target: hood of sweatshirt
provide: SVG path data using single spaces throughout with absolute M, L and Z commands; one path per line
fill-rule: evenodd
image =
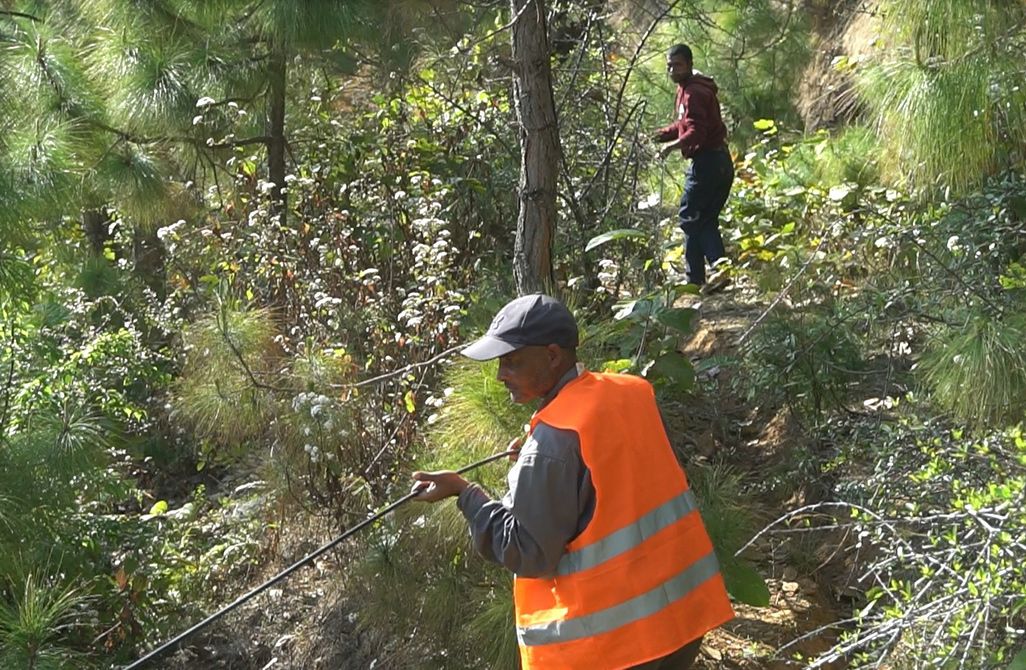
M 718 91 L 718 87 L 713 78 L 696 72 L 681 86 L 684 88 L 690 89 L 696 87 L 702 87 L 709 90 L 707 91 L 713 95 L 716 95 Z

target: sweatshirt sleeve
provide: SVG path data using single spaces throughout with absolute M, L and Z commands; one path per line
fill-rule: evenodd
M 539 577 L 553 574 L 566 546 L 579 532 L 580 513 L 579 490 L 585 467 L 580 457 L 579 438 L 575 432 L 553 428 L 540 422 L 523 446 L 517 461 L 508 474 L 509 492 L 500 500 L 493 500 L 479 486 L 471 485 L 460 494 L 457 504 L 468 522 L 473 545 L 484 558 L 503 566 L 522 577 Z
M 677 121 L 672 124 L 661 128 L 656 131 L 656 137 L 659 142 L 667 142 L 678 138 L 679 126 Z

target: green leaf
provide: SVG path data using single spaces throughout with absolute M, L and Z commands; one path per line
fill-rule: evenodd
M 671 352 L 658 357 L 652 367 L 659 375 L 670 380 L 683 390 L 693 387 L 695 376 L 694 368 L 689 360 L 677 352 Z
M 697 313 L 695 309 L 691 308 L 677 308 L 675 309 L 666 309 L 659 312 L 656 316 L 657 320 L 664 325 L 684 334 L 690 333 L 692 326 L 692 322 Z
M 1012 660 L 1008 667 L 1008 670 L 1026 670 L 1026 648 L 1020 650 Z
M 828 195 L 829 199 L 836 202 L 844 200 L 852 191 L 852 187 L 848 184 L 839 184 L 841 185 L 836 185 L 830 188 Z
M 755 121 L 754 120 L 753 125 L 756 130 L 766 132 L 775 129 L 776 125 L 774 120 L 770 119 L 759 119 Z
M 592 238 L 587 242 L 585 252 L 590 251 L 611 241 L 623 239 L 647 239 L 647 235 L 642 231 L 635 229 L 619 229 L 607 232 Z
M 404 398 L 405 407 L 408 413 L 412 414 L 416 411 L 416 407 L 414 394 L 412 390 L 408 390 L 405 395 Z
M 757 607 L 765 607 L 769 605 L 770 599 L 770 593 L 765 581 L 757 571 L 745 562 L 737 559 L 733 559 L 723 562 L 721 569 L 728 592 L 736 600 L 745 604 Z
M 633 365 L 633 360 L 628 358 L 623 358 L 621 359 L 609 360 L 604 362 L 600 367 L 603 372 L 612 373 L 623 373 L 630 369 Z
M 630 317 L 646 317 L 652 314 L 653 306 L 653 301 L 646 299 L 640 299 L 627 302 L 619 306 L 614 313 L 614 320 L 618 321 Z
M 165 500 L 160 500 L 155 503 L 148 512 L 149 516 L 160 516 L 166 513 L 168 509 L 168 504 Z

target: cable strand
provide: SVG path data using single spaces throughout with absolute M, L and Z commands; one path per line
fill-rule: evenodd
M 282 581 L 301 568 L 311 563 L 319 557 L 337 546 L 346 539 L 419 495 L 422 491 L 417 489 L 394 501 L 346 531 L 341 535 L 295 563 L 265 582 L 239 597 L 231 603 L 158 647 L 124 668 L 123 670 L 135 670 L 142 667 L 147 663 L 159 657 L 179 644 L 269 588 Z M 504 457 L 517 453 L 515 449 L 494 454 L 463 467 L 455 472 L 462 474 Z

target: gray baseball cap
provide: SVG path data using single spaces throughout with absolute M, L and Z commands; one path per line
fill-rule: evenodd
M 532 294 L 515 299 L 504 306 L 495 316 L 485 335 L 462 350 L 462 354 L 474 360 L 483 361 L 496 358 L 526 346 L 544 346 L 555 344 L 565 348 L 575 348 L 579 343 L 577 323 L 569 310 L 556 299 L 540 294 Z

